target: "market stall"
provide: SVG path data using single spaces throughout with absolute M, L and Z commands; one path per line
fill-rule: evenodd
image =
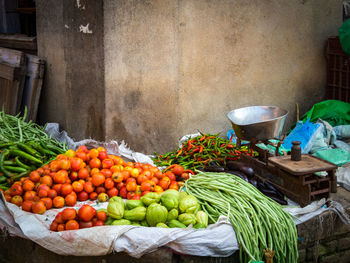
M 300 161 L 291 159 L 290 155 L 282 156 L 278 154 L 283 146 L 281 140 L 272 151 L 267 141 L 281 135 L 286 112 L 263 107 L 267 111 L 260 115 L 253 114 L 258 120 L 249 120 L 249 116 L 242 116 L 248 123 L 241 123 L 232 117 L 234 132 L 227 138 L 218 134 L 199 133 L 186 136 L 180 141 L 179 148 L 167 153 L 149 156 L 129 150 L 123 142 L 98 142 L 91 140 L 75 142 L 65 133 L 59 133 L 57 125 L 47 125 L 46 130 L 42 127 L 24 121 L 25 117 L 13 116 L 1 113 L 1 186 L 2 192 L 0 224 L 12 234 L 29 239 L 58 254 L 83 256 L 103 255 L 113 252 L 125 252 L 136 258 L 165 246 L 181 254 L 217 257 L 228 257 L 239 249 L 241 262 L 267 260 L 270 253 L 276 262 L 296 262 L 298 257 L 296 225 L 330 209 L 325 205 L 331 191 L 333 173 L 323 179 L 317 179 L 315 185 L 323 189 L 314 189 L 297 205 L 299 193 L 292 193 L 287 184 L 278 184 L 265 175 L 269 172 L 278 178 L 287 171 L 275 164 L 282 158 L 294 164 L 299 164 L 310 155 L 301 155 Z M 316 172 L 333 171 L 338 167 L 318 157 L 319 162 L 329 164 L 326 168 L 297 175 L 304 178 L 311 174 L 314 180 Z M 311 182 L 304 182 L 307 188 L 312 188 Z M 273 169 L 269 160 L 275 160 Z M 246 145 L 243 140 L 250 140 Z

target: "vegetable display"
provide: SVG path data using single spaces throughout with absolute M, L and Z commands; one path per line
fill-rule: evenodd
M 298 255 L 297 244 L 297 234 L 295 225 L 292 216 L 283 210 L 282 207 L 271 199 L 265 196 L 257 189 L 252 185 L 238 177 L 231 174 L 223 173 L 200 172 L 185 182 L 185 186 L 186 192 L 196 197 L 199 201 L 203 210 L 208 213 L 210 221 L 215 222 L 220 215 L 227 215 L 234 229 L 241 248 L 240 253 L 241 262 L 255 261 L 263 259 L 263 250 L 269 248 L 275 251 L 275 256 L 276 262 L 297 262 Z
M 213 163 L 217 165 L 224 165 L 227 160 L 236 160 L 240 159 L 241 154 L 254 155 L 254 157 L 257 153 L 248 149 L 248 146 L 243 146 L 237 149 L 236 145 L 229 140 L 219 137 L 219 134 L 205 134 L 201 133 L 201 135 L 183 142 L 181 148 L 177 149 L 174 151 L 159 155 L 160 154 L 155 153 L 154 162 L 158 167 L 169 166 L 176 164 L 178 164 L 184 167 L 184 169 L 189 169 L 193 171 L 196 169 L 207 166 L 209 163 Z
M 160 196 L 156 193 L 160 193 L 168 189 L 173 189 L 176 193 L 182 182 L 177 182 L 175 174 L 170 171 L 163 173 L 156 167 L 149 164 L 145 164 L 134 162 L 125 162 L 121 157 L 108 154 L 105 148 L 101 147 L 88 150 L 86 146 L 81 146 L 75 151 L 70 149 L 64 154 L 57 155 L 56 159 L 30 173 L 29 176 L 23 177 L 17 182 L 13 183 L 10 188 L 3 192 L 6 200 L 19 206 L 25 211 L 42 214 L 48 209 L 53 208 L 61 208 L 65 206 L 74 206 L 77 201 L 96 200 L 102 202 L 106 202 L 110 197 L 114 201 L 118 195 L 123 198 L 136 200 L 149 193 L 147 200 L 143 201 L 148 205 L 153 202 L 158 203 Z M 112 205 L 120 208 L 112 210 L 120 212 L 120 220 L 123 216 L 121 205 L 116 202 Z M 168 196 L 167 206 L 174 205 Z

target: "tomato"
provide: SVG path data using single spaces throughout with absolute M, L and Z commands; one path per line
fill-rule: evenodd
M 35 185 L 33 181 L 29 180 L 25 180 L 23 183 L 22 187 L 25 192 L 28 191 L 30 191 L 34 189 Z
M 77 181 L 76 181 L 72 183 L 73 191 L 77 193 L 78 193 L 84 190 L 83 184 L 81 182 Z
M 127 191 L 132 192 L 134 192 L 136 189 L 137 185 L 135 181 L 131 181 L 127 183 L 126 186 Z
M 75 155 L 75 157 L 79 158 L 85 162 L 86 160 L 87 162 L 87 154 L 84 152 L 76 152 Z
M 91 221 L 92 219 L 96 214 L 96 210 L 92 207 L 89 205 L 83 205 L 78 211 L 78 215 L 79 219 L 85 222 Z
M 42 201 L 37 201 L 32 204 L 32 212 L 36 214 L 41 214 L 45 213 L 47 209 L 46 208 L 45 203 Z
M 155 172 L 154 173 L 154 177 L 158 178 L 159 180 L 163 178 L 164 176 L 164 174 L 159 170 Z
M 143 174 L 148 178 L 146 179 L 151 179 L 153 176 L 152 172 L 149 170 L 145 170 L 145 172 L 144 170 L 142 174 Z
M 136 195 L 131 198 L 133 200 L 140 200 L 141 195 L 140 197 L 140 195 Z
M 127 195 L 127 199 L 130 200 L 137 195 L 133 192 L 128 192 Z
M 97 148 L 97 151 L 100 152 L 106 152 L 107 154 L 107 152 L 106 148 L 105 148 L 101 146 Z
M 56 216 L 54 220 L 55 221 L 59 224 L 63 224 L 64 222 L 63 218 L 62 217 L 62 212 L 59 212 Z
M 58 170 L 60 171 L 56 172 L 53 179 L 55 183 L 60 184 L 65 184 L 68 179 L 68 172 L 65 170 Z
M 49 164 L 49 168 L 51 172 L 58 172 L 56 171 L 60 170 L 59 161 L 55 160 L 51 161 Z
M 22 210 L 25 211 L 30 212 L 32 211 L 32 207 L 33 201 L 27 200 L 23 202 L 22 205 Z
M 60 169 L 65 170 L 69 170 L 71 167 L 71 162 L 67 159 L 66 158 L 64 159 L 59 160 L 58 164 Z
M 57 229 L 57 231 L 61 232 L 59 231 L 64 231 L 65 229 L 65 224 L 58 224 Z
M 49 190 L 43 188 L 39 188 L 41 189 L 37 190 L 37 195 L 41 198 L 47 197 L 48 196 L 48 192 Z
M 82 202 L 83 201 L 85 201 L 89 199 L 89 194 L 87 192 L 83 191 L 81 192 L 79 192 L 78 196 L 78 200 Z
M 37 193 L 34 191 L 29 191 L 25 192 L 23 197 L 24 201 L 32 201 L 36 198 L 34 197 L 37 197 Z
M 74 157 L 75 155 L 75 151 L 72 149 L 70 149 L 66 151 L 64 155 L 65 155 L 69 157 Z
M 124 179 L 123 174 L 120 172 L 115 172 L 111 175 L 113 176 L 111 177 L 114 182 L 118 183 L 123 181 Z
M 83 161 L 82 159 L 77 157 L 74 157 L 70 159 L 69 164 L 70 162 L 70 167 L 72 171 L 79 171 L 82 167 L 83 169 Z
M 128 184 L 130 182 L 135 182 L 136 184 L 136 179 L 132 177 L 131 177 L 127 179 L 126 178 L 125 184 Z
M 78 172 L 78 178 L 81 179 L 85 179 L 89 176 L 89 172 L 87 168 L 81 168 Z
M 73 208 L 68 208 L 64 209 L 61 213 L 62 215 L 62 219 L 65 221 L 72 220 L 76 219 L 77 214 L 75 209 Z
M 159 194 L 163 192 L 164 191 L 162 187 L 158 185 L 156 185 L 153 190 L 155 190 L 153 191 Z
M 126 165 L 124 166 L 134 168 L 134 163 L 132 162 L 128 162 L 124 164 Z
M 107 193 L 110 198 L 114 196 L 118 196 L 118 192 L 119 192 L 117 188 L 115 187 L 112 188 L 107 191 Z
M 99 152 L 97 149 L 91 149 L 88 154 L 88 157 L 91 159 L 98 158 Z
M 139 185 L 137 185 L 135 192 L 135 194 L 141 196 L 141 192 L 142 194 L 141 190 L 141 186 Z
M 101 173 L 97 173 L 93 175 L 92 176 L 92 184 L 96 186 L 100 186 L 101 185 L 105 182 L 105 178 L 103 174 Z
M 72 171 L 69 175 L 69 177 L 71 181 L 75 181 L 79 179 L 78 177 L 78 173 L 76 171 Z
M 146 181 L 141 184 L 141 190 L 142 192 L 147 191 L 152 191 L 152 185 L 149 180 Z
M 101 166 L 101 160 L 97 158 L 94 158 L 89 161 L 89 166 L 92 168 L 98 168 L 98 170 Z
M 176 177 L 174 173 L 170 171 L 167 171 L 165 174 L 165 176 L 169 178 L 171 182 L 172 181 L 176 181 Z
M 98 194 L 107 192 L 106 191 L 106 190 L 103 186 L 100 186 L 96 187 L 95 192 Z
M 99 202 L 107 202 L 109 198 L 108 194 L 104 193 L 99 193 L 97 198 Z
M 77 197 L 75 193 L 73 192 L 69 194 L 65 197 L 65 204 L 68 206 L 73 206 L 75 205 L 77 201 Z
M 106 221 L 107 217 L 107 213 L 104 211 L 101 211 L 97 212 L 96 216 L 98 220 L 100 220 L 104 222 Z
M 102 168 L 105 169 L 110 169 L 114 164 L 113 160 L 108 158 L 106 158 L 102 160 Z
M 66 183 L 62 185 L 61 190 L 61 195 L 64 196 L 68 195 L 69 194 L 73 191 L 73 188 L 71 184 Z
M 79 224 L 80 229 L 93 227 L 93 225 L 92 221 L 86 222 L 80 221 Z
M 169 188 L 170 189 L 179 190 L 179 189 L 178 185 L 176 181 L 174 181 L 170 183 Z
M 125 187 L 125 183 L 124 182 L 120 182 L 116 184 L 117 189 L 120 190 L 124 185 Z
M 88 152 L 88 150 L 86 146 L 84 145 L 80 145 L 82 146 L 79 146 L 76 152 L 86 152 L 84 153 Z
M 91 183 L 93 182 L 86 182 L 84 185 L 84 192 L 85 190 L 88 194 L 89 193 L 93 192 L 95 188 L 93 184 Z
M 158 185 L 162 187 L 164 191 L 165 190 L 168 189 L 168 188 L 170 184 L 171 183 L 169 178 L 167 177 L 163 177 L 158 184 Z
M 63 184 L 56 184 L 52 186 L 52 190 L 53 188 L 57 193 L 57 195 L 60 194 L 61 189 L 62 185 Z
M 11 196 L 14 196 L 19 195 L 19 196 L 23 194 L 23 190 L 22 186 L 18 183 L 13 184 L 10 188 L 10 192 Z
M 96 200 L 98 198 L 98 194 L 95 192 L 93 192 L 89 194 L 89 199 L 92 200 Z
M 130 173 L 131 176 L 135 178 L 137 178 L 139 176 L 139 172 L 138 168 L 133 168 Z
M 120 172 L 124 170 L 124 167 L 121 165 L 113 165 L 110 169 L 110 171 L 113 172 L 111 173 Z
M 75 230 L 79 229 L 79 223 L 75 220 L 68 220 L 70 221 L 66 222 L 65 226 L 65 230 Z
M 39 199 L 42 201 L 43 201 L 47 210 L 52 208 L 53 204 L 53 202 L 51 198 L 47 197 Z
M 145 181 L 149 180 L 148 179 L 144 174 L 140 174 L 137 178 L 137 183 L 140 185 Z
M 119 193 L 120 197 L 125 198 L 123 199 L 127 198 L 127 194 L 128 192 L 126 188 L 126 186 L 122 186 L 120 189 Z
M 172 171 L 175 175 L 176 176 L 181 176 L 181 174 L 182 174 L 184 170 L 182 166 L 180 165 L 175 165 Z
M 56 208 L 60 208 L 64 207 L 65 203 L 65 199 L 61 196 L 58 196 L 54 198 L 53 201 L 53 206 Z
M 104 183 L 104 187 L 107 189 L 109 189 L 113 188 L 115 184 L 114 185 L 114 181 L 110 178 L 107 178 Z
M 181 178 L 183 178 L 185 180 L 189 179 L 190 177 L 189 173 L 186 172 L 181 174 Z
M 157 185 L 159 183 L 159 179 L 156 177 L 152 177 L 151 180 L 152 181 Z
M 109 169 L 101 169 L 101 171 L 100 171 L 105 177 L 106 178 L 110 178 L 112 175 L 112 171 Z
M 123 176 L 124 180 L 128 180 L 130 177 L 130 171 L 124 169 L 124 170 L 121 171 L 121 172 Z M 130 179 L 135 179 L 133 178 L 132 178 Z
M 147 195 L 145 194 L 152 192 L 150 191 L 143 191 L 141 196 Z
M 50 226 L 50 230 L 53 231 L 57 231 L 58 223 L 55 221 L 53 221 Z
M 34 182 L 39 182 L 40 178 L 40 173 L 39 175 L 38 171 L 32 171 L 29 176 L 30 180 Z

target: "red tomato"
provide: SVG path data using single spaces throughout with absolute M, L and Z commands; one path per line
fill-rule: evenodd
M 78 196 L 78 200 L 82 202 L 83 201 L 85 201 L 89 199 L 89 194 L 87 192 L 83 191 L 81 192 L 79 192 Z
M 82 167 L 83 169 L 83 161 L 82 159 L 77 157 L 74 157 L 70 159 L 70 162 L 71 170 L 75 171 L 79 171 Z
M 108 158 L 106 158 L 102 160 L 102 168 L 105 169 L 110 169 L 114 164 L 113 160 Z M 100 153 L 101 155 L 101 152 Z
M 104 211 L 100 211 L 96 213 L 98 214 L 96 215 L 98 220 L 100 220 L 104 222 L 106 221 L 107 217 L 107 213 Z
M 98 157 L 100 160 L 104 160 L 108 158 L 108 156 L 107 152 L 103 151 L 100 151 Z
M 104 186 L 106 189 L 110 189 L 114 187 L 114 182 L 111 178 L 107 178 L 104 183 Z
M 136 196 L 135 192 L 128 192 L 127 195 L 127 199 L 129 200 L 134 199 L 132 198 Z
M 78 211 L 78 215 L 79 219 L 85 222 L 91 221 L 92 219 L 96 214 L 96 210 L 92 207 L 89 205 L 83 205 Z
M 75 230 L 79 229 L 79 223 L 75 220 L 69 220 L 65 225 L 65 230 Z
M 121 188 L 119 192 L 120 197 L 125 198 L 123 199 L 127 198 L 127 194 L 128 192 L 125 186 L 121 187 Z
M 86 222 L 80 221 L 79 223 L 80 229 L 93 227 L 93 225 L 92 221 Z
M 165 177 L 166 176 L 172 181 L 176 181 L 176 177 L 174 173 L 170 171 L 168 171 L 165 173 Z
M 76 219 L 77 214 L 75 209 L 73 208 L 67 208 L 65 209 L 61 212 L 62 218 L 64 221 L 72 220 Z
M 107 193 L 110 198 L 114 196 L 118 196 L 118 192 L 119 192 L 117 188 L 115 187 L 112 188 L 107 191 Z
M 175 165 L 172 171 L 175 175 L 176 176 L 181 176 L 181 174 L 182 174 L 184 170 L 182 166 L 180 165 Z
M 18 183 L 17 184 L 13 184 L 10 189 L 10 193 L 12 197 L 13 196 L 19 195 L 19 196 L 23 194 L 23 190 L 22 186 Z

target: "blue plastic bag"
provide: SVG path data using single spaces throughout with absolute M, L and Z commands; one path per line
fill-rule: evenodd
M 318 123 L 312 123 L 308 120 L 303 123 L 301 121 L 297 122 L 296 126 L 291 132 L 284 140 L 282 146 L 286 149 L 290 151 L 292 147 L 292 142 L 295 141 L 299 141 L 301 142 L 300 146 L 303 154 L 307 154 L 310 150 L 312 146 L 312 140 L 318 130 L 318 129 L 322 128 L 322 125 Z

